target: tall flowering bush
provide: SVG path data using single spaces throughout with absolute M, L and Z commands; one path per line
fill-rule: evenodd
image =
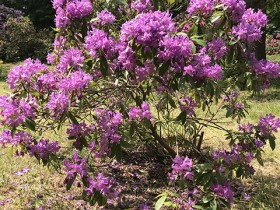
M 255 172 L 250 162 L 255 158 L 262 164 L 261 153 L 264 146 L 270 143 L 271 149 L 275 149 L 275 139 L 274 134 L 280 126 L 280 120 L 271 114 L 260 117 L 259 123 L 254 125 L 250 123 L 242 124 L 236 129 L 229 130 L 219 123 L 217 113 L 224 112 L 225 117 L 239 121 L 247 116 L 246 103 L 239 99 L 239 89 L 244 86 L 256 93 L 268 87 L 271 78 L 280 76 L 279 65 L 265 60 L 257 60 L 252 52 L 246 47 L 261 38 L 263 28 L 267 22 L 267 17 L 260 11 L 246 9 L 244 0 L 191 0 L 185 11 L 179 13 L 172 10 L 165 10 L 171 2 L 164 4 L 157 1 L 139 0 L 126 3 L 121 1 L 60 0 L 53 0 L 53 7 L 57 10 L 55 19 L 57 35 L 47 59 L 51 66 L 43 64 L 38 60 L 26 59 L 23 64 L 12 69 L 7 80 L 13 94 L 0 97 L 0 107 L 4 129 L 0 137 L 0 141 L 3 147 L 10 145 L 16 148 L 16 154 L 34 156 L 45 165 L 50 165 L 54 162 L 62 164 L 66 174 L 64 183 L 68 191 L 76 180 L 83 184 L 83 199 L 92 205 L 118 205 L 115 202 L 123 192 L 117 180 L 102 171 L 98 164 L 109 163 L 115 159 L 121 162 L 122 151 L 126 150 L 127 145 L 143 144 L 147 141 L 165 152 L 174 160 L 167 175 L 174 192 L 163 192 L 154 206 L 157 210 L 164 205 L 171 208 L 184 209 L 218 209 L 232 205 L 238 195 L 233 180 L 250 176 Z M 204 153 L 203 149 L 204 127 L 211 127 L 225 132 L 225 139 L 229 140 L 229 149 Z M 42 138 L 47 131 L 64 130 L 66 138 L 53 140 Z M 69 147 L 66 154 L 61 146 L 67 140 Z

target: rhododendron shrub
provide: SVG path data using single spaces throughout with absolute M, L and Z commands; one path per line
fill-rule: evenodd
M 274 134 L 280 126 L 280 119 L 270 114 L 261 117 L 258 124 L 245 123 L 229 130 L 219 123 L 218 114 L 222 112 L 226 118 L 231 118 L 239 122 L 246 117 L 247 104 L 239 98 L 239 89 L 246 87 L 256 93 L 269 86 L 270 79 L 280 76 L 279 65 L 265 60 L 257 60 L 252 52 L 246 47 L 261 38 L 263 28 L 267 22 L 267 17 L 260 11 L 246 9 L 244 0 L 191 0 L 188 8 L 176 16 L 170 11 L 162 9 L 168 7 L 167 3 L 163 5 L 156 1 L 138 0 L 127 3 L 120 1 L 60 0 L 53 0 L 53 5 L 56 10 L 55 22 L 57 34 L 52 50 L 46 59 L 51 66 L 43 64 L 38 60 L 27 59 L 22 65 L 14 67 L 10 72 L 7 81 L 13 94 L 0 97 L 2 123 L 5 128 L 0 137 L 0 141 L 3 146 L 11 145 L 16 148 L 16 155 L 33 155 L 45 165 L 61 163 L 66 173 L 65 184 L 68 190 L 76 180 L 83 184 L 83 199 L 93 205 L 115 205 L 122 193 L 122 186 L 115 178 L 108 175 L 98 166 L 117 160 L 121 163 L 122 151 L 140 144 L 152 145 L 170 156 L 173 162 L 167 175 L 175 192 L 163 192 L 155 206 L 158 210 L 162 205 L 180 209 L 216 209 L 232 205 L 238 195 L 233 180 L 250 176 L 255 173 L 251 163 L 254 158 L 262 164 L 261 154 L 264 146 L 270 143 L 271 149 L 275 149 L 275 139 Z M 206 153 L 203 148 L 205 127 L 224 131 L 229 148 Z M 42 139 L 46 132 L 55 130 L 65 131 L 65 139 Z M 61 145 L 69 144 L 66 154 Z

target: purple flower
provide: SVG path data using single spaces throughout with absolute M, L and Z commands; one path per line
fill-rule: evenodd
M 152 62 L 152 61 L 147 60 L 146 62 L 145 60 L 144 67 L 140 67 L 138 65 L 135 70 L 137 77 L 138 75 L 139 82 L 141 82 L 145 80 L 148 76 L 153 74 L 155 70 L 155 66 Z
M 94 28 L 92 30 L 88 32 L 87 36 L 85 38 L 85 42 L 84 46 L 86 50 L 88 50 L 92 58 L 97 58 L 99 50 L 100 51 L 104 51 L 104 52 L 107 57 L 111 56 L 114 52 L 115 41 L 111 38 L 109 37 L 107 33 L 102 30 L 101 30 Z
M 211 188 L 212 188 L 215 194 L 215 195 L 223 197 L 227 199 L 231 203 L 233 203 L 234 192 L 232 190 L 230 186 L 230 185 L 227 184 L 223 185 L 217 184 L 213 184 Z
M 27 167 L 26 167 L 14 173 L 19 176 L 25 175 L 24 174 L 29 172 L 30 169 Z
M 140 210 L 149 210 L 152 208 L 150 207 L 145 203 L 143 204 L 142 204 L 139 206 Z
M 70 93 L 76 91 L 80 91 L 84 90 L 92 79 L 91 75 L 87 74 L 89 73 L 84 73 L 81 69 L 81 71 L 77 71 L 72 73 L 70 76 L 66 77 L 59 82 L 58 85 L 59 89 L 66 93 Z
M 151 4 L 150 0 L 133 0 L 131 4 L 131 8 L 136 10 L 139 13 L 146 12 L 153 8 Z
M 72 47 L 69 49 L 64 51 L 64 53 L 60 59 L 60 62 L 57 68 L 62 72 L 66 72 L 69 67 L 74 68 L 76 71 L 78 68 L 78 71 L 83 64 L 84 58 L 83 54 L 81 50 L 77 48 L 72 48 Z
M 266 144 L 262 141 L 257 139 L 255 139 L 255 142 L 256 146 L 260 148 L 264 146 Z
M 50 141 L 46 139 L 42 139 L 38 142 L 33 142 L 35 143 L 28 146 L 28 151 L 31 157 L 32 156 L 37 156 L 42 159 L 48 159 L 50 155 L 58 152 L 60 148 L 60 147 L 58 144 L 58 142 L 48 142 Z
M 195 13 L 204 14 L 208 15 L 211 14 L 214 6 L 214 0 L 191 0 L 189 4 L 189 8 L 188 6 L 187 11 L 188 12 L 190 16 L 191 15 Z
M 99 11 L 97 15 L 98 21 L 101 25 L 111 24 L 115 21 L 115 17 L 112 13 L 107 10 L 102 10 L 100 13 Z
M 266 117 L 262 117 L 261 115 L 258 126 L 260 131 L 261 135 L 266 136 L 270 135 L 274 132 L 278 132 L 277 131 L 280 126 L 280 118 L 275 119 L 275 116 L 271 114 L 267 114 Z
M 243 0 L 221 0 L 221 3 L 228 7 L 228 10 L 231 14 L 231 16 L 230 16 L 233 21 L 239 21 L 246 10 L 246 2 Z
M 48 108 L 51 115 L 57 119 L 61 116 L 63 112 L 64 112 L 68 109 L 69 103 L 69 97 L 64 93 L 53 92 L 51 95 L 49 100 L 47 104 L 46 103 L 46 108 Z
M 185 98 L 180 100 L 179 103 L 181 111 L 185 111 L 188 116 L 191 116 L 195 114 L 194 110 L 197 106 L 196 102 L 190 97 L 185 97 Z
M 87 126 L 84 122 L 82 123 L 81 123 L 77 125 L 75 124 L 71 124 L 71 126 L 68 130 L 67 128 L 67 134 L 70 136 L 68 137 L 73 137 L 77 139 L 82 138 L 80 137 L 84 137 L 86 136 L 94 130 L 96 128 L 92 125 L 93 126 Z
M 153 117 L 152 112 L 151 114 L 149 103 L 147 102 L 143 102 L 141 106 L 141 110 L 140 108 L 132 107 L 130 107 L 129 115 L 129 119 L 132 120 L 137 119 L 137 118 L 142 120 L 144 119 L 151 120 Z
M 57 7 L 55 18 L 55 23 L 57 28 L 63 29 L 65 28 L 69 25 L 70 25 L 71 22 L 68 16 L 67 15 L 65 10 L 60 7 L 58 9 Z
M 98 177 L 97 175 L 96 179 L 88 178 L 89 185 L 90 186 L 86 188 L 86 192 L 89 194 L 93 195 L 95 190 L 99 191 L 103 196 L 105 196 L 110 199 L 116 199 L 118 196 L 118 191 L 114 189 L 115 183 L 116 183 L 115 180 L 111 180 L 103 175 L 102 173 L 98 173 Z
M 192 53 L 192 43 L 187 36 L 179 35 L 177 36 L 168 36 L 164 37 L 162 41 L 160 43 L 160 47 L 158 51 L 158 55 L 160 60 L 165 62 L 169 60 L 171 60 L 175 68 L 178 67 L 181 69 L 183 68 L 186 61 L 188 60 Z
M 239 125 L 239 129 L 238 127 L 239 131 L 241 131 L 247 133 L 252 133 L 253 131 L 253 124 L 249 123 L 245 124 Z
M 19 101 L 16 99 L 10 98 L 6 96 L 0 96 L 0 108 L 2 109 L 1 114 L 4 118 L 3 117 L 2 123 L 11 126 L 11 127 L 20 125 L 20 124 L 25 122 L 27 118 L 29 118 L 34 119 L 35 117 L 36 110 L 38 106 L 34 100 L 34 99 L 30 97 L 30 101 L 26 100 L 27 99 L 22 99 Z
M 85 16 L 90 15 L 93 9 L 92 4 L 90 0 L 72 0 L 68 2 L 66 6 L 66 11 L 67 15 L 71 18 L 81 18 Z
M 257 75 L 264 75 L 268 77 L 269 78 L 276 78 L 280 77 L 280 67 L 278 63 L 265 60 L 263 59 L 258 61 L 254 57 L 252 65 L 253 69 L 253 70 L 256 74 Z
M 227 48 L 225 42 L 222 38 L 218 38 L 208 43 L 208 52 L 213 55 L 214 59 L 216 60 L 220 59 L 226 54 L 227 50 Z
M 156 12 L 144 13 L 140 14 L 135 18 L 127 22 L 122 25 L 121 30 L 120 41 L 127 43 L 132 39 L 134 39 L 136 44 L 139 44 L 146 47 L 157 47 L 165 35 L 175 32 L 175 27 L 171 17 L 169 13 L 165 12 L 155 11 Z
M 43 72 L 47 72 L 48 70 L 47 66 L 43 64 L 38 60 L 26 59 L 23 64 L 15 67 L 11 69 L 10 73 L 8 75 L 7 84 L 8 82 L 10 88 L 13 89 L 15 89 L 21 86 L 26 85 L 28 86 L 32 84 L 32 78 L 38 74 L 36 73 Z
M 172 167 L 172 171 L 169 175 L 169 179 L 173 181 L 177 180 L 178 179 L 183 179 L 192 180 L 194 175 L 192 171 L 193 165 L 193 160 L 186 156 L 184 159 L 178 156 L 177 156 L 173 159 L 173 163 L 171 167 Z
M 65 160 L 64 161 L 65 169 L 67 173 L 67 177 L 65 180 L 65 182 L 70 181 L 68 180 L 74 178 L 76 174 L 79 174 L 81 178 L 86 177 L 88 174 L 88 168 L 86 165 L 86 160 L 81 158 L 78 154 L 79 153 L 75 152 L 72 157 L 72 160 L 67 159 Z
M 242 18 L 237 26 L 233 26 L 232 31 L 232 33 L 239 37 L 238 38 L 238 39 L 243 40 L 249 43 L 259 40 L 260 40 L 261 36 L 262 36 L 262 32 L 261 28 L 266 26 L 267 22 L 267 17 L 260 9 L 258 12 L 254 12 L 253 9 L 247 9 L 242 16 Z
M 194 61 L 191 62 L 191 65 L 195 72 L 195 73 L 190 72 L 195 76 L 195 77 L 207 79 L 220 80 L 222 77 L 223 70 L 222 69 L 218 64 L 216 64 L 212 66 L 211 64 L 211 60 L 210 56 L 204 53 L 200 54 L 198 54 L 194 56 Z M 187 73 L 186 70 L 188 69 L 184 69 L 185 71 L 185 73 Z M 189 66 L 188 71 L 190 68 Z

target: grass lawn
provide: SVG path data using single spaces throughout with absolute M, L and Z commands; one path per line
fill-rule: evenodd
M 62 184 L 65 176 L 60 174 L 50 167 L 49 169 L 37 164 L 37 160 L 28 156 L 20 157 L 13 157 L 13 151 L 9 148 L 4 149 L 0 148 L 0 209 L 37 209 L 41 206 L 48 205 L 52 205 L 52 209 L 75 209 L 80 205 L 79 200 L 73 197 L 74 191 L 67 192 L 64 185 Z M 280 209 L 280 133 L 277 133 L 277 142 L 275 151 L 271 151 L 270 147 L 266 147 L 264 155 L 265 167 L 258 166 L 255 162 L 256 174 L 252 179 L 244 180 L 244 183 L 248 186 L 248 190 L 251 194 L 251 198 L 247 201 L 240 201 L 237 205 L 232 208 L 237 209 L 260 209 L 273 210 Z M 270 113 L 280 117 L 280 86 L 276 81 L 273 87 L 266 91 L 262 97 L 258 99 L 252 99 L 248 101 L 251 108 L 246 122 L 257 122 L 260 115 L 264 115 Z M 226 143 L 221 132 L 217 132 L 207 128 L 206 135 L 208 145 L 218 147 L 223 147 Z M 6 64 L 0 63 L 1 80 L 0 81 L 0 95 L 9 93 L 8 86 L 5 81 L 6 74 L 14 64 Z M 280 62 L 280 55 L 268 56 L 269 59 Z M 230 128 L 237 127 L 237 123 L 230 123 L 226 125 Z M 60 139 L 64 136 L 56 136 L 50 133 L 50 136 L 56 139 Z

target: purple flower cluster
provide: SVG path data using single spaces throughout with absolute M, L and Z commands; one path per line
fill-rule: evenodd
M 187 36 L 179 35 L 177 36 L 168 36 L 164 37 L 162 41 L 160 43 L 160 47 L 158 51 L 158 56 L 161 61 L 165 61 L 172 60 L 172 63 L 174 67 L 179 69 L 183 69 L 185 63 L 190 57 L 192 53 L 192 43 Z
M 88 169 L 86 165 L 86 160 L 81 158 L 78 154 L 79 153 L 75 152 L 72 157 L 72 158 L 71 162 L 69 159 L 64 160 L 65 169 L 67 173 L 67 176 L 65 180 L 66 183 L 71 179 L 75 177 L 76 174 L 79 174 L 81 178 L 89 176 L 88 175 Z
M 114 51 L 115 41 L 111 38 L 109 37 L 107 33 L 102 30 L 101 30 L 94 28 L 92 30 L 88 32 L 87 36 L 85 38 L 85 42 L 84 46 L 86 50 L 88 50 L 92 58 L 97 58 L 98 54 L 99 50 L 100 51 L 104 52 L 107 57 L 111 56 L 111 55 Z
M 90 0 L 68 0 L 68 1 L 65 8 L 66 8 L 66 13 L 69 17 L 74 19 L 75 18 L 81 18 L 85 16 L 90 15 L 93 9 L 92 4 Z
M 25 145 L 29 145 L 32 141 L 32 139 L 30 135 L 28 133 L 24 132 L 19 132 L 15 133 L 14 137 L 13 138 L 10 130 L 3 130 L 0 136 L 0 142 L 4 148 L 6 144 L 17 145 L 21 144 Z
M 220 196 L 225 198 L 231 203 L 233 203 L 234 192 L 232 190 L 229 184 L 222 185 L 215 183 L 217 184 L 212 185 L 211 187 L 215 194 L 215 195 Z
M 190 14 L 188 15 L 192 15 L 196 13 L 200 14 L 204 14 L 208 15 L 211 14 L 214 6 L 215 1 L 213 0 L 191 0 L 189 4 L 189 8 L 188 6 L 187 11 Z
M 57 69 L 59 72 L 64 73 L 70 68 L 74 68 L 76 70 L 80 70 L 82 65 L 83 65 L 84 58 L 83 54 L 81 50 L 77 48 L 72 48 L 72 47 L 69 49 L 64 51 L 64 53 L 61 57 L 60 59 L 60 63 L 58 64 Z
M 93 125 L 89 126 L 85 125 L 87 124 L 83 122 L 84 123 L 77 124 L 79 125 L 73 124 L 70 125 L 72 126 L 68 129 L 67 130 L 67 134 L 68 134 L 70 138 L 74 138 L 79 139 L 82 137 L 84 137 L 91 133 L 95 128 Z
M 109 155 L 111 154 L 110 145 L 111 144 L 115 143 L 119 143 L 121 139 L 121 137 L 118 133 L 119 126 L 121 125 L 122 121 L 122 115 L 118 112 L 116 113 L 109 110 L 103 109 L 98 109 L 96 110 L 95 110 L 97 117 L 96 125 L 95 126 L 96 130 L 100 133 L 100 141 L 95 143 L 92 147 L 96 148 L 95 152 L 94 150 L 95 157 L 100 158 L 105 154 Z M 99 143 L 99 145 L 96 144 Z
M 72 73 L 70 76 L 66 77 L 59 82 L 58 84 L 58 88 L 64 92 L 67 93 L 69 93 L 77 91 L 81 91 L 85 89 L 89 84 L 89 83 L 92 79 L 92 76 L 86 73 L 85 73 L 81 70 L 82 71 L 77 71 Z
M 280 118 L 275 118 L 275 116 L 271 114 L 267 114 L 266 117 L 260 117 L 258 127 L 260 131 L 261 135 L 266 136 L 273 134 L 273 132 L 277 132 L 277 131 L 280 126 Z
M 61 93 L 57 92 L 53 92 L 50 96 L 48 103 L 46 104 L 46 108 L 48 108 L 51 115 L 57 119 L 67 110 L 70 102 L 69 98 L 68 94 L 67 96 L 64 92 Z
M 64 162 L 65 168 L 67 175 L 67 176 L 64 182 L 67 184 L 70 180 L 75 179 L 77 174 L 83 179 L 87 180 L 88 184 L 88 185 L 85 189 L 88 195 L 89 195 L 93 196 L 95 192 L 96 191 L 100 192 L 103 196 L 105 196 L 110 199 L 112 198 L 116 198 L 118 196 L 118 192 L 115 188 L 115 181 L 110 179 L 106 177 L 101 173 L 98 173 L 97 177 L 94 179 L 90 177 L 89 170 L 87 166 L 87 160 L 82 158 L 75 152 L 72 157 L 72 160 L 66 159 Z
M 92 4 L 90 0 L 53 0 L 53 6 L 55 10 L 56 8 L 56 14 L 55 19 L 56 27 L 62 29 L 66 27 L 70 24 L 72 19 L 76 19 L 77 18 L 81 19 L 83 17 L 91 14 L 93 9 L 93 8 Z
M 227 6 L 228 10 L 231 14 L 231 19 L 236 22 L 239 21 L 246 10 L 246 2 L 243 0 L 221 0 L 221 3 Z
M 240 22 L 237 26 L 233 26 L 232 30 L 233 31 L 231 32 L 237 36 L 239 40 L 243 40 L 249 43 L 251 43 L 260 39 L 262 35 L 262 27 L 265 27 L 267 23 L 267 17 L 260 9 L 258 12 L 254 12 L 253 9 L 247 9 L 242 16 Z
M 25 122 L 27 118 L 29 118 L 34 119 L 35 117 L 36 110 L 38 106 L 33 98 L 30 97 L 30 100 L 22 99 L 19 101 L 16 99 L 5 96 L 0 96 L 0 103 L 1 115 L 5 118 L 2 120 L 2 124 L 4 124 L 8 125 L 12 127 L 17 126 Z
M 253 59 L 253 65 L 252 63 L 253 70 L 256 74 L 257 75 L 264 75 L 268 78 L 276 78 L 280 77 L 280 67 L 278 63 L 265 60 L 264 59 L 260 60 Z
M 97 15 L 98 23 L 101 25 L 111 24 L 115 21 L 115 17 L 112 13 L 107 10 L 102 10 L 100 13 L 99 11 Z
M 191 65 L 185 67 L 184 70 L 184 75 L 188 74 L 189 76 L 205 79 L 221 80 L 223 72 L 222 67 L 217 64 L 212 65 L 211 63 L 211 59 L 209 55 L 202 53 L 203 54 L 198 54 L 194 56 L 194 61 L 191 62 Z
M 123 69 L 127 69 L 133 71 L 136 67 L 136 58 L 133 52 L 132 48 L 127 45 L 123 43 L 117 45 L 118 53 L 119 51 L 118 60 L 119 66 Z
M 131 4 L 131 8 L 136 10 L 138 13 L 147 12 L 153 9 L 152 5 L 150 1 L 151 0 L 133 0 L 133 2 Z
M 141 108 L 134 107 L 130 107 L 129 115 L 129 119 L 131 120 L 138 119 L 144 120 L 143 119 L 151 120 L 153 118 L 152 114 L 150 110 L 150 107 L 148 102 L 143 102 L 141 106 Z
M 137 66 L 135 70 L 137 76 L 139 81 L 141 82 L 141 81 L 145 80 L 148 76 L 153 74 L 155 71 L 155 66 L 152 61 L 147 60 L 146 62 L 145 60 L 144 67 L 141 67 Z
M 100 192 L 103 196 L 107 196 L 105 197 L 111 199 L 116 199 L 118 196 L 118 192 L 115 188 L 115 184 L 116 184 L 115 180 L 112 180 L 107 177 L 105 177 L 102 173 L 98 173 L 97 177 L 95 179 L 89 178 L 88 179 L 89 185 L 85 190 L 89 195 L 93 195 L 95 191 L 96 191 Z
M 233 169 L 240 165 L 242 165 L 252 174 L 255 172 L 252 166 L 249 165 L 253 159 L 254 157 L 252 153 L 247 151 L 248 149 L 245 145 L 241 146 L 240 144 L 234 144 L 230 152 L 225 150 L 220 150 L 214 151 L 213 155 L 214 163 L 214 167 L 221 173 L 225 172 L 226 169 Z
M 173 181 L 180 180 L 180 179 L 187 180 L 192 180 L 194 175 L 192 170 L 193 168 L 193 160 L 186 156 L 185 158 L 184 158 L 177 156 L 173 159 L 172 170 L 172 171 L 173 172 L 169 173 L 169 179 Z
M 249 123 L 245 124 L 243 124 L 239 125 L 238 129 L 240 130 L 238 131 L 241 131 L 245 133 L 252 133 L 253 131 L 253 124 Z
M 58 144 L 58 142 L 51 142 L 47 139 L 41 139 L 40 141 L 36 142 L 33 144 L 28 145 L 27 149 L 31 157 L 34 156 L 38 157 L 42 159 L 48 159 L 51 154 L 54 154 L 58 152 L 60 148 L 60 147 Z
M 13 89 L 15 89 L 22 85 L 27 86 L 31 85 L 32 81 L 32 78 L 40 72 L 47 72 L 48 70 L 47 66 L 43 64 L 38 60 L 26 59 L 22 65 L 16 66 L 13 68 L 11 70 L 8 75 L 7 83 L 8 83 L 10 88 Z
M 226 53 L 227 52 L 227 48 L 225 42 L 222 38 L 218 38 L 208 43 L 208 52 L 213 56 L 215 60 L 221 59 Z
M 196 102 L 190 97 L 186 97 L 182 99 L 179 102 L 180 107 L 181 111 L 185 111 L 188 116 L 193 116 L 195 114 L 194 110 L 197 106 Z
M 175 26 L 169 13 L 158 11 L 154 11 L 156 12 L 144 13 L 140 14 L 135 18 L 127 22 L 122 25 L 121 30 L 120 41 L 127 43 L 132 39 L 134 39 L 136 44 L 139 44 L 145 47 L 158 47 L 160 42 L 164 36 L 169 34 L 175 32 Z

